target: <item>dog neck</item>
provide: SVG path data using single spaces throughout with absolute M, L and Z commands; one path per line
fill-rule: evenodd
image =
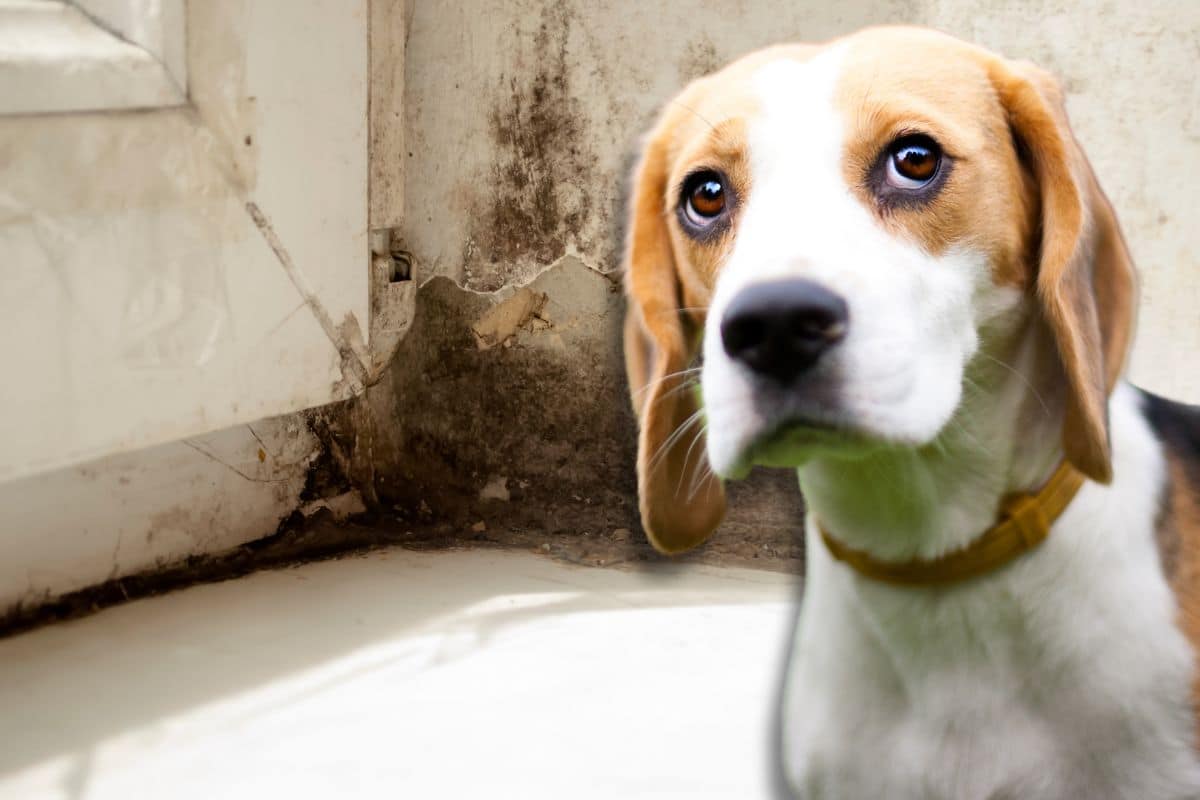
M 1021 309 L 1019 319 L 996 323 L 1009 332 L 983 332 L 985 344 L 966 367 L 962 399 L 955 413 L 934 442 L 917 448 L 886 447 L 857 458 L 820 457 L 800 468 L 800 481 L 807 505 L 831 535 L 845 545 L 883 560 L 930 559 L 964 548 L 995 524 L 1003 499 L 1015 492 L 1036 492 L 1062 460 L 1061 431 L 1064 408 L 1061 373 L 1050 334 L 1034 313 Z

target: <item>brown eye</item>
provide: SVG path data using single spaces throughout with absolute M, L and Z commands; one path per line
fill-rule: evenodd
M 715 172 L 705 171 L 692 176 L 685 182 L 683 194 L 684 214 L 688 222 L 699 227 L 704 227 L 710 224 L 725 211 L 727 200 L 723 177 Z
M 889 147 L 886 173 L 888 183 L 898 188 L 919 188 L 927 184 L 936 176 L 941 159 L 940 149 L 933 140 L 925 136 L 908 136 L 897 140 Z

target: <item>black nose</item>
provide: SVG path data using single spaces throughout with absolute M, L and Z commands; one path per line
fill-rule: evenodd
M 800 278 L 751 285 L 736 295 L 725 312 L 720 327 L 724 349 L 728 355 L 756 372 L 782 383 L 789 383 L 815 363 L 823 352 L 845 336 L 848 319 L 847 306 L 842 298 L 814 282 Z

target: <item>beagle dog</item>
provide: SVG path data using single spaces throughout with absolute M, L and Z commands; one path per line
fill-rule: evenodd
M 657 549 L 673 554 L 698 545 L 720 524 L 725 508 L 722 480 L 741 478 L 753 464 L 795 468 L 806 503 L 806 581 L 783 697 L 782 760 L 792 788 L 801 798 L 1094 799 L 1200 798 L 1195 702 L 1200 696 L 1200 411 L 1147 395 L 1120 380 L 1134 315 L 1134 269 L 1116 218 L 1066 120 L 1062 92 L 1048 73 L 941 34 L 915 28 L 876 28 L 820 45 L 780 46 L 758 52 L 690 85 L 663 109 L 635 173 L 626 258 L 625 358 L 639 425 L 638 481 L 643 528 Z

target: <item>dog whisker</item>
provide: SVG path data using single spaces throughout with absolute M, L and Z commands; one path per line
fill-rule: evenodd
M 981 351 L 976 354 L 981 356 L 1010 371 L 1021 380 L 1039 402 L 1046 416 L 1049 416 L 1051 412 L 1047 404 L 1028 378 L 1013 366 L 985 352 Z
M 673 372 L 665 375 L 649 382 L 634 393 L 635 398 L 640 399 L 648 392 L 652 390 L 668 380 L 682 376 L 698 376 L 702 368 L 700 365 Z
M 647 465 L 648 469 L 653 469 L 671 450 L 683 435 L 698 422 L 702 421 L 704 417 L 704 410 L 702 407 L 692 414 L 667 437 L 652 456 Z
M 700 429 L 695 435 L 685 454 L 685 458 L 681 470 L 681 481 L 683 474 L 687 473 L 688 466 L 693 451 L 697 443 L 704 440 L 705 435 L 707 431 L 707 418 L 701 425 Z M 700 455 L 701 459 L 695 472 L 699 473 L 701 469 L 707 465 L 707 461 L 704 457 L 703 450 Z M 692 498 L 693 492 L 689 490 L 688 501 Z

